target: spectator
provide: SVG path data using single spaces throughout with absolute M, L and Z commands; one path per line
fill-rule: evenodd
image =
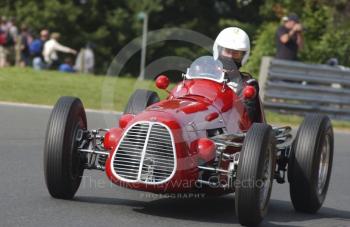
M 77 56 L 75 64 L 74 69 L 81 73 L 93 73 L 94 71 L 94 54 L 91 43 L 88 43 L 85 48 L 82 48 Z
M 8 27 L 7 18 L 4 16 L 3 15 L 0 19 L 0 29 L 7 32 L 8 31 Z
M 277 51 L 276 58 L 280 59 L 291 60 L 297 60 L 297 56 L 298 50 L 302 49 L 304 41 L 303 40 L 303 28 L 299 21 L 299 17 L 295 14 L 291 14 L 287 17 L 283 17 L 283 25 L 278 28 L 276 34 Z
M 32 38 L 29 33 L 26 25 L 22 25 L 21 27 L 21 31 L 19 39 L 20 44 L 20 66 L 23 67 L 30 65 L 30 55 L 29 46 L 32 40 Z
M 8 38 L 6 46 L 7 46 L 8 54 L 8 60 L 11 65 L 15 64 L 16 62 L 18 65 L 20 58 L 16 53 L 15 45 L 18 39 L 19 35 L 17 26 L 16 21 L 17 20 L 13 17 L 10 21 L 7 22 L 8 32 Z
M 6 66 L 7 64 L 7 51 L 6 47 L 7 41 L 7 35 L 6 18 L 2 17 L 0 17 L 0 68 L 2 68 Z
M 14 17 L 8 22 L 8 26 L 9 32 L 11 36 L 14 41 L 17 40 L 18 33 L 18 29 L 16 24 L 16 20 Z
M 30 51 L 31 55 L 33 58 L 33 63 L 32 61 L 33 67 L 34 69 L 39 70 L 45 68 L 43 53 L 43 48 L 46 41 L 48 40 L 49 36 L 49 31 L 45 29 L 40 32 L 40 38 L 35 39 L 31 44 L 30 47 Z
M 51 36 L 50 40 L 49 40 L 44 44 L 43 55 L 45 61 L 48 65 L 48 67 L 52 69 L 56 69 L 60 64 L 57 52 L 61 52 L 75 54 L 77 53 L 74 49 L 61 45 L 58 41 L 60 37 L 60 34 L 58 33 L 52 33 Z
M 333 57 L 333 58 L 328 59 L 326 62 L 327 65 L 332 66 L 338 66 L 339 62 L 338 59 Z
M 72 58 L 68 57 L 66 59 L 65 57 L 64 63 L 59 66 L 58 70 L 61 72 L 64 72 L 73 73 L 76 71 L 73 68 L 73 62 Z
M 0 68 L 2 68 L 6 66 L 7 64 L 7 51 L 5 47 L 6 40 L 6 36 L 5 31 L 3 31 L 0 27 Z

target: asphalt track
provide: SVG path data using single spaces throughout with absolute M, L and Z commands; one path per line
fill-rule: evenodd
M 234 213 L 234 200 L 233 195 L 211 198 L 174 199 L 170 198 L 164 198 L 150 194 L 117 187 L 110 184 L 103 172 L 85 171 L 85 176 L 74 200 L 69 201 L 53 199 L 49 195 L 46 189 L 43 173 L 43 156 L 44 136 L 50 109 L 24 106 L 16 106 L 0 104 L 0 226 L 112 226 L 239 226 L 238 221 Z M 275 183 L 273 189 L 269 212 L 261 226 L 350 226 L 350 184 L 349 180 L 350 168 L 350 134 L 337 132 L 335 138 L 335 149 L 334 166 L 329 191 L 324 205 L 316 215 L 307 215 L 294 212 L 289 196 L 288 184 L 280 185 Z M 104 127 L 109 127 L 118 120 L 116 114 L 89 112 L 88 116 L 89 128 Z

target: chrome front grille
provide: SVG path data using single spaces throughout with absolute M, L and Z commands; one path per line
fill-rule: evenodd
M 117 160 L 114 156 L 114 170 L 122 177 L 126 179 L 132 180 L 136 180 L 138 176 L 139 172 L 139 168 L 141 160 L 142 152 L 149 128 L 149 124 L 137 124 L 128 130 L 128 131 L 120 143 L 117 152 Z
M 158 184 L 163 183 L 170 179 L 174 173 L 176 168 L 176 160 L 174 143 L 170 129 L 166 126 L 160 123 L 152 122 L 138 122 L 130 127 L 125 133 L 120 142 L 113 157 L 112 169 L 116 175 L 124 181 L 133 182 L 141 182 L 153 184 Z

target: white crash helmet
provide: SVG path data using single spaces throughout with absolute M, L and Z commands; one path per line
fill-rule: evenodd
M 242 51 L 244 52 L 244 56 L 242 58 L 241 63 L 242 67 L 247 61 L 249 57 L 250 53 L 250 41 L 248 36 L 246 32 L 241 29 L 237 27 L 230 27 L 221 31 L 217 37 L 214 43 L 213 48 L 213 55 L 214 59 L 218 59 L 220 50 L 220 47 L 226 48 L 238 51 Z

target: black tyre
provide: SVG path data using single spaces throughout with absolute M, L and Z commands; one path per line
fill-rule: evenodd
M 318 211 L 324 202 L 328 188 L 332 168 L 334 143 L 333 132 L 332 126 L 329 118 L 324 115 L 307 115 L 299 128 L 295 139 L 293 143 L 292 149 L 288 166 L 288 178 L 290 185 L 290 194 L 293 205 L 296 211 L 310 213 L 314 213 Z
M 267 212 L 269 202 L 271 193 L 275 163 L 275 140 L 271 126 L 261 123 L 254 123 L 249 130 L 246 135 L 240 155 L 236 182 L 235 203 L 236 214 L 241 224 L 247 226 L 254 226 L 259 224 L 263 219 Z
M 137 89 L 132 95 L 129 99 L 124 111 L 124 114 L 128 113 L 135 114 L 135 115 L 141 112 L 147 108 L 149 106 L 160 101 L 160 99 L 157 93 L 153 91 L 141 89 Z
M 48 124 L 46 134 L 44 152 L 44 167 L 45 179 L 48 190 L 51 195 L 56 198 L 67 199 L 73 198 L 80 184 L 84 168 L 83 167 L 83 160 L 77 150 L 78 143 L 76 138 L 79 130 L 87 128 L 86 114 L 82 103 L 79 98 L 69 97 L 61 97 L 57 102 L 52 111 Z

